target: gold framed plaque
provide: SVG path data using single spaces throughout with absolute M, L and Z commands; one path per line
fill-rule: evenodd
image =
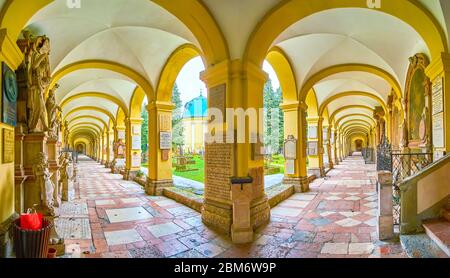
M 14 131 L 6 129 L 3 129 L 3 156 L 2 163 L 4 164 L 9 163 L 13 163 L 14 161 Z

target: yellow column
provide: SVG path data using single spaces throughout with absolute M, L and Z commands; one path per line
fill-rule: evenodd
M 134 178 L 136 172 L 140 171 L 141 167 L 141 132 L 142 118 L 134 118 L 128 119 L 127 117 L 126 124 L 127 145 L 126 162 L 126 179 Z
M 432 118 L 432 139 L 434 150 L 435 158 L 443 157 L 442 156 L 450 151 L 450 53 L 442 53 L 440 59 L 437 59 L 430 64 L 426 70 L 426 74 L 430 79 L 432 83 L 432 100 L 433 106 L 431 110 Z
M 162 195 L 164 188 L 173 186 L 172 171 L 172 144 L 169 137 L 172 133 L 172 112 L 175 107 L 172 103 L 159 103 L 152 102 L 147 106 L 149 121 L 149 129 L 148 133 L 149 139 L 149 154 L 148 175 L 146 189 L 146 193 L 150 195 Z M 165 138 L 163 142 L 161 142 L 160 138 Z
M 263 88 L 268 75 L 258 67 L 250 63 L 244 64 L 238 60 L 225 61 L 207 69 L 201 76 L 209 91 L 209 108 L 216 108 L 227 109 L 223 124 L 217 125 L 217 129 L 222 129 L 233 138 L 240 125 L 245 124 L 245 142 L 235 142 L 227 140 L 223 143 L 206 143 L 205 164 L 206 168 L 205 193 L 204 206 L 202 214 L 203 223 L 227 234 L 231 234 L 233 242 L 240 243 L 248 242 L 253 240 L 253 230 L 267 223 L 270 218 L 270 210 L 267 197 L 264 190 L 264 158 L 260 152 L 261 142 L 255 144 L 250 142 L 250 138 L 258 138 L 262 133 L 261 126 L 249 127 L 249 117 L 239 122 L 237 117 L 228 117 L 235 111 L 232 109 L 242 109 L 248 112 L 256 110 L 257 120 L 262 122 L 262 114 L 257 113 L 263 106 Z M 251 184 L 244 184 L 240 193 L 235 189 L 231 195 L 231 187 L 236 188 L 237 185 L 231 185 L 231 177 L 252 177 L 253 181 Z M 249 217 L 243 222 L 241 217 Z M 222 159 L 218 155 L 224 154 Z M 209 130 L 213 125 L 209 124 Z
M 308 169 L 318 178 L 322 177 L 326 174 L 324 173 L 323 160 L 322 129 L 323 118 L 319 117 L 310 117 L 307 119 L 308 125 L 308 157 L 309 165 Z
M 285 172 L 285 176 L 283 180 L 283 184 L 293 184 L 296 192 L 305 192 L 309 191 L 309 180 L 308 178 L 306 160 L 307 160 L 306 149 L 307 140 L 306 135 L 306 129 L 307 125 L 306 120 L 306 114 L 307 108 L 306 104 L 296 102 L 294 103 L 286 103 L 280 106 L 282 107 L 284 114 L 284 132 L 286 140 L 291 134 L 297 141 L 297 158 L 294 163 L 294 174 L 289 174 Z

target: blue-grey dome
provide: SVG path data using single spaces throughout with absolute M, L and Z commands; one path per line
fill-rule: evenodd
M 199 118 L 206 117 L 208 116 L 207 107 L 207 99 L 201 94 L 199 97 L 195 98 L 187 103 L 186 103 L 185 108 L 184 115 L 183 113 L 183 118 Z

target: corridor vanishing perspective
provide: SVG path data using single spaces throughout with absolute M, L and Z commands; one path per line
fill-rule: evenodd
M 0 257 L 127 258 L 450 258 L 450 15 L 450 0 L 137 0 L 0 0 L 0 46 L 1 76 L 0 110 Z M 35 235 L 36 244 L 25 244 L 27 236 Z M 23 220 L 34 217 L 33 230 Z
M 286 258 L 346 257 L 353 258 L 401 258 L 406 256 L 398 242 L 384 243 L 379 241 L 376 232 L 377 198 L 375 186 L 375 173 L 374 165 L 365 165 L 360 153 L 356 153 L 329 173 L 326 178 L 317 180 L 311 184 L 311 192 L 303 194 L 295 194 L 272 209 L 272 218 L 270 224 L 256 232 L 254 244 L 233 246 L 231 240 L 211 230 L 203 224 L 199 213 L 165 197 L 148 197 L 139 184 L 122 180 L 122 176 L 112 174 L 99 164 L 89 159 L 80 159 L 80 178 L 77 204 L 86 205 L 87 210 L 76 209 L 81 213 L 77 217 L 89 218 L 89 233 L 83 238 L 76 238 L 78 229 L 73 229 L 66 239 L 66 257 L 101 258 L 162 258 L 166 257 L 187 258 L 237 258 L 255 257 Z M 73 220 L 74 215 L 69 213 Z

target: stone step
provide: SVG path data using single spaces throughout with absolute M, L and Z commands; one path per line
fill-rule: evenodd
M 423 225 L 428 236 L 450 257 L 450 222 L 445 219 L 436 219 L 438 220 L 434 220 L 426 221 Z
M 406 253 L 409 258 L 449 258 L 436 243 L 426 234 L 422 233 L 423 234 L 405 235 L 400 235 L 400 241 L 402 246 Z

